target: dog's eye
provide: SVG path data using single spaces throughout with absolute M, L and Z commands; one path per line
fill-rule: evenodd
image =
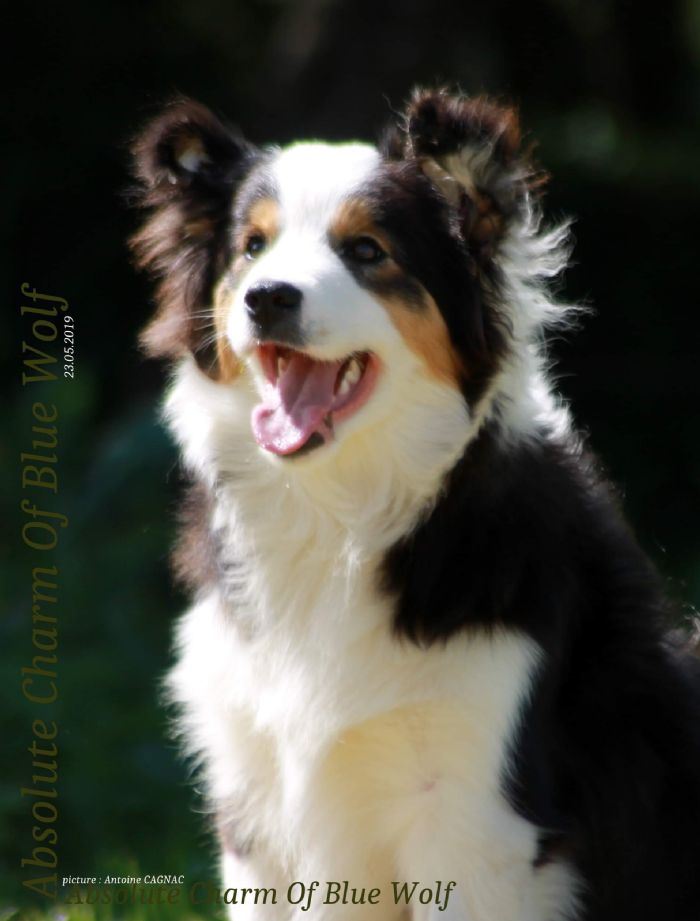
M 253 259 L 265 248 L 266 240 L 262 234 L 253 234 L 248 239 L 245 246 L 245 254 L 248 259 Z
M 373 238 L 366 236 L 362 236 L 346 242 L 343 247 L 343 253 L 346 258 L 359 263 L 368 264 L 378 263 L 383 260 L 387 254 L 382 248 Z

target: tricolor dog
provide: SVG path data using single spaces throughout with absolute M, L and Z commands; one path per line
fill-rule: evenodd
M 176 564 L 195 600 L 177 627 L 177 661 L 167 682 L 187 752 L 196 760 L 219 832 L 224 887 L 275 890 L 278 899 L 233 905 L 232 918 L 409 921 L 696 921 L 700 916 L 700 683 L 694 659 L 669 638 L 667 609 L 653 572 L 549 380 L 544 334 L 572 316 L 552 298 L 549 284 L 567 262 L 567 228 L 542 226 L 539 205 L 542 178 L 523 151 L 516 113 L 488 100 L 420 90 L 380 144 L 311 142 L 258 148 L 194 101 L 176 100 L 146 128 L 135 146 L 140 201 L 149 215 L 132 242 L 138 263 L 158 277 L 157 311 L 143 337 L 149 353 L 170 359 L 173 376 L 164 411 L 192 482 Z M 381 891 L 377 904 L 308 899 L 307 912 L 285 897 L 292 882 Z M 450 898 L 395 901 L 392 886 L 414 883 Z

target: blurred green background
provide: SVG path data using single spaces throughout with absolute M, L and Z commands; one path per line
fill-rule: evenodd
M 582 333 L 554 345 L 562 389 L 621 490 L 641 540 L 688 611 L 700 600 L 700 305 L 698 296 L 700 191 L 700 0 L 669 0 L 652 15 L 630 0 L 488 0 L 403 0 L 398 4 L 363 0 L 160 0 L 150 3 L 77 1 L 69 4 L 30 3 L 14 7 L 13 42 L 19 54 L 12 81 L 4 86 L 4 125 L 12 135 L 3 170 L 1 263 L 9 327 L 0 338 L 5 391 L 1 456 L 3 520 L 1 576 L 5 599 L 0 631 L 2 773 L 0 779 L 0 904 L 20 904 L 19 857 L 30 847 L 31 819 L 18 791 L 30 776 L 31 708 L 21 699 L 19 669 L 30 655 L 30 570 L 19 536 L 19 453 L 27 444 L 32 395 L 19 387 L 22 332 L 18 321 L 22 281 L 69 299 L 77 333 L 77 380 L 61 389 L 61 506 L 72 518 L 60 548 L 60 873 L 186 873 L 191 879 L 213 874 L 213 845 L 173 745 L 167 741 L 165 716 L 157 701 L 159 678 L 168 663 L 172 621 L 185 602 L 172 587 L 167 568 L 178 482 L 175 453 L 156 420 L 164 369 L 141 360 L 135 338 L 150 310 L 148 284 L 132 272 L 124 241 L 139 219 L 125 207 L 129 139 L 160 101 L 177 91 L 195 96 L 237 123 L 254 142 L 282 141 L 301 136 L 374 138 L 416 82 L 446 81 L 517 102 L 542 164 L 553 174 L 547 201 L 550 217 L 575 216 L 576 259 L 563 284 L 564 296 L 593 306 Z

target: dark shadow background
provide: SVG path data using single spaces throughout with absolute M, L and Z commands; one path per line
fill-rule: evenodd
M 170 625 L 185 602 L 171 587 L 166 565 L 178 485 L 174 451 L 157 425 L 155 406 L 165 378 L 161 367 L 141 361 L 135 338 L 149 312 L 149 287 L 132 272 L 124 242 L 139 220 L 124 205 L 129 139 L 158 103 L 176 91 L 195 96 L 239 124 L 252 140 L 265 143 L 306 136 L 375 138 L 415 83 L 445 81 L 517 102 L 527 131 L 539 141 L 537 158 L 553 174 L 547 201 L 551 217 L 575 216 L 575 263 L 565 278 L 564 297 L 588 302 L 596 309 L 579 335 L 555 344 L 562 389 L 621 490 L 641 540 L 668 580 L 671 593 L 689 605 L 700 601 L 700 347 L 698 224 L 700 216 L 700 0 L 668 0 L 653 17 L 632 0 L 471 0 L 404 0 L 400 4 L 350 0 L 157 0 L 151 3 L 78 1 L 68 4 L 30 3 L 15 9 L 14 42 L 19 55 L 12 82 L 4 86 L 3 124 L 13 135 L 2 175 L 4 309 L 10 320 L 0 341 L 7 390 L 3 405 L 4 434 L 0 452 L 4 514 L 2 580 L 7 598 L 0 629 L 0 670 L 3 705 L 0 848 L 0 898 L 20 899 L 18 854 L 30 847 L 31 821 L 18 789 L 29 780 L 31 716 L 19 693 L 19 669 L 29 655 L 29 571 L 19 536 L 19 452 L 27 440 L 31 398 L 18 386 L 21 368 L 20 283 L 68 298 L 77 329 L 78 379 L 62 391 L 60 502 L 72 520 L 61 546 L 60 847 L 63 873 L 211 872 L 209 840 L 173 748 L 165 739 L 165 718 L 157 703 L 157 681 L 168 660 Z

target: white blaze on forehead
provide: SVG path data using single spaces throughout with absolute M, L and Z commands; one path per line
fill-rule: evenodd
M 398 337 L 386 313 L 371 294 L 356 282 L 338 254 L 330 233 L 347 199 L 361 195 L 380 168 L 381 158 L 375 147 L 360 143 L 334 144 L 304 142 L 286 148 L 278 153 L 268 167 L 277 205 L 276 222 L 278 231 L 248 267 L 236 291 L 234 303 L 228 314 L 226 332 L 234 353 L 243 356 L 251 352 L 257 335 L 248 318 L 245 303 L 246 292 L 261 281 L 277 281 L 292 285 L 302 293 L 303 299 L 297 322 L 307 350 L 317 359 L 331 361 L 344 359 L 355 352 L 371 351 L 380 353 Z
M 336 210 L 346 198 L 359 190 L 377 170 L 381 159 L 378 151 L 370 145 L 361 143 L 349 143 L 336 145 L 312 142 L 296 144 L 283 150 L 272 164 L 272 172 L 277 184 L 282 222 L 286 224 L 303 225 L 311 229 L 326 230 Z

